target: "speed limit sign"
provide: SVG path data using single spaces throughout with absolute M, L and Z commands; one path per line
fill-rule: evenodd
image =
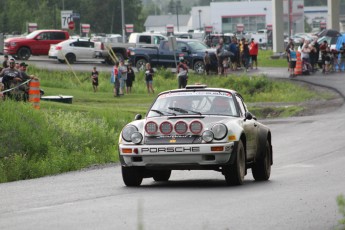
M 69 26 L 69 22 L 73 21 L 72 15 L 73 13 L 73 11 L 61 11 L 61 28 L 63 29 L 67 29 L 69 28 L 68 24 Z

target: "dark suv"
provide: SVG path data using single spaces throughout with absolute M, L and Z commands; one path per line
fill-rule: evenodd
M 4 54 L 11 55 L 17 59 L 22 60 L 28 60 L 31 55 L 48 55 L 49 50 L 51 44 L 56 44 L 68 39 L 69 39 L 69 35 L 67 31 L 59 30 L 37 30 L 24 37 L 19 37 L 9 38 L 5 40 L 4 45 Z

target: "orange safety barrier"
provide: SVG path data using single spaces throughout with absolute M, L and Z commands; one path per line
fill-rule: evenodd
M 297 75 L 302 75 L 302 65 L 301 52 L 296 51 L 297 60 L 296 61 L 296 65 L 294 70 L 294 74 Z
M 29 102 L 31 102 L 32 103 L 34 108 L 36 109 L 40 109 L 40 84 L 39 80 L 33 79 L 29 82 Z

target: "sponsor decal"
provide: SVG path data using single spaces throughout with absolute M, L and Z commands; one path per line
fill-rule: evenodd
M 150 147 L 146 148 L 141 148 L 141 153 L 191 153 L 200 152 L 200 147 Z

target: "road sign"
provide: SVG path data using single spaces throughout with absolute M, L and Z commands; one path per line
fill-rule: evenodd
M 68 27 L 68 23 L 71 21 L 73 21 L 72 15 L 73 11 L 61 11 L 61 27 L 62 29 L 66 29 L 70 28 Z
M 74 21 L 70 21 L 69 23 L 68 21 L 68 29 L 73 30 L 75 29 L 75 25 Z

